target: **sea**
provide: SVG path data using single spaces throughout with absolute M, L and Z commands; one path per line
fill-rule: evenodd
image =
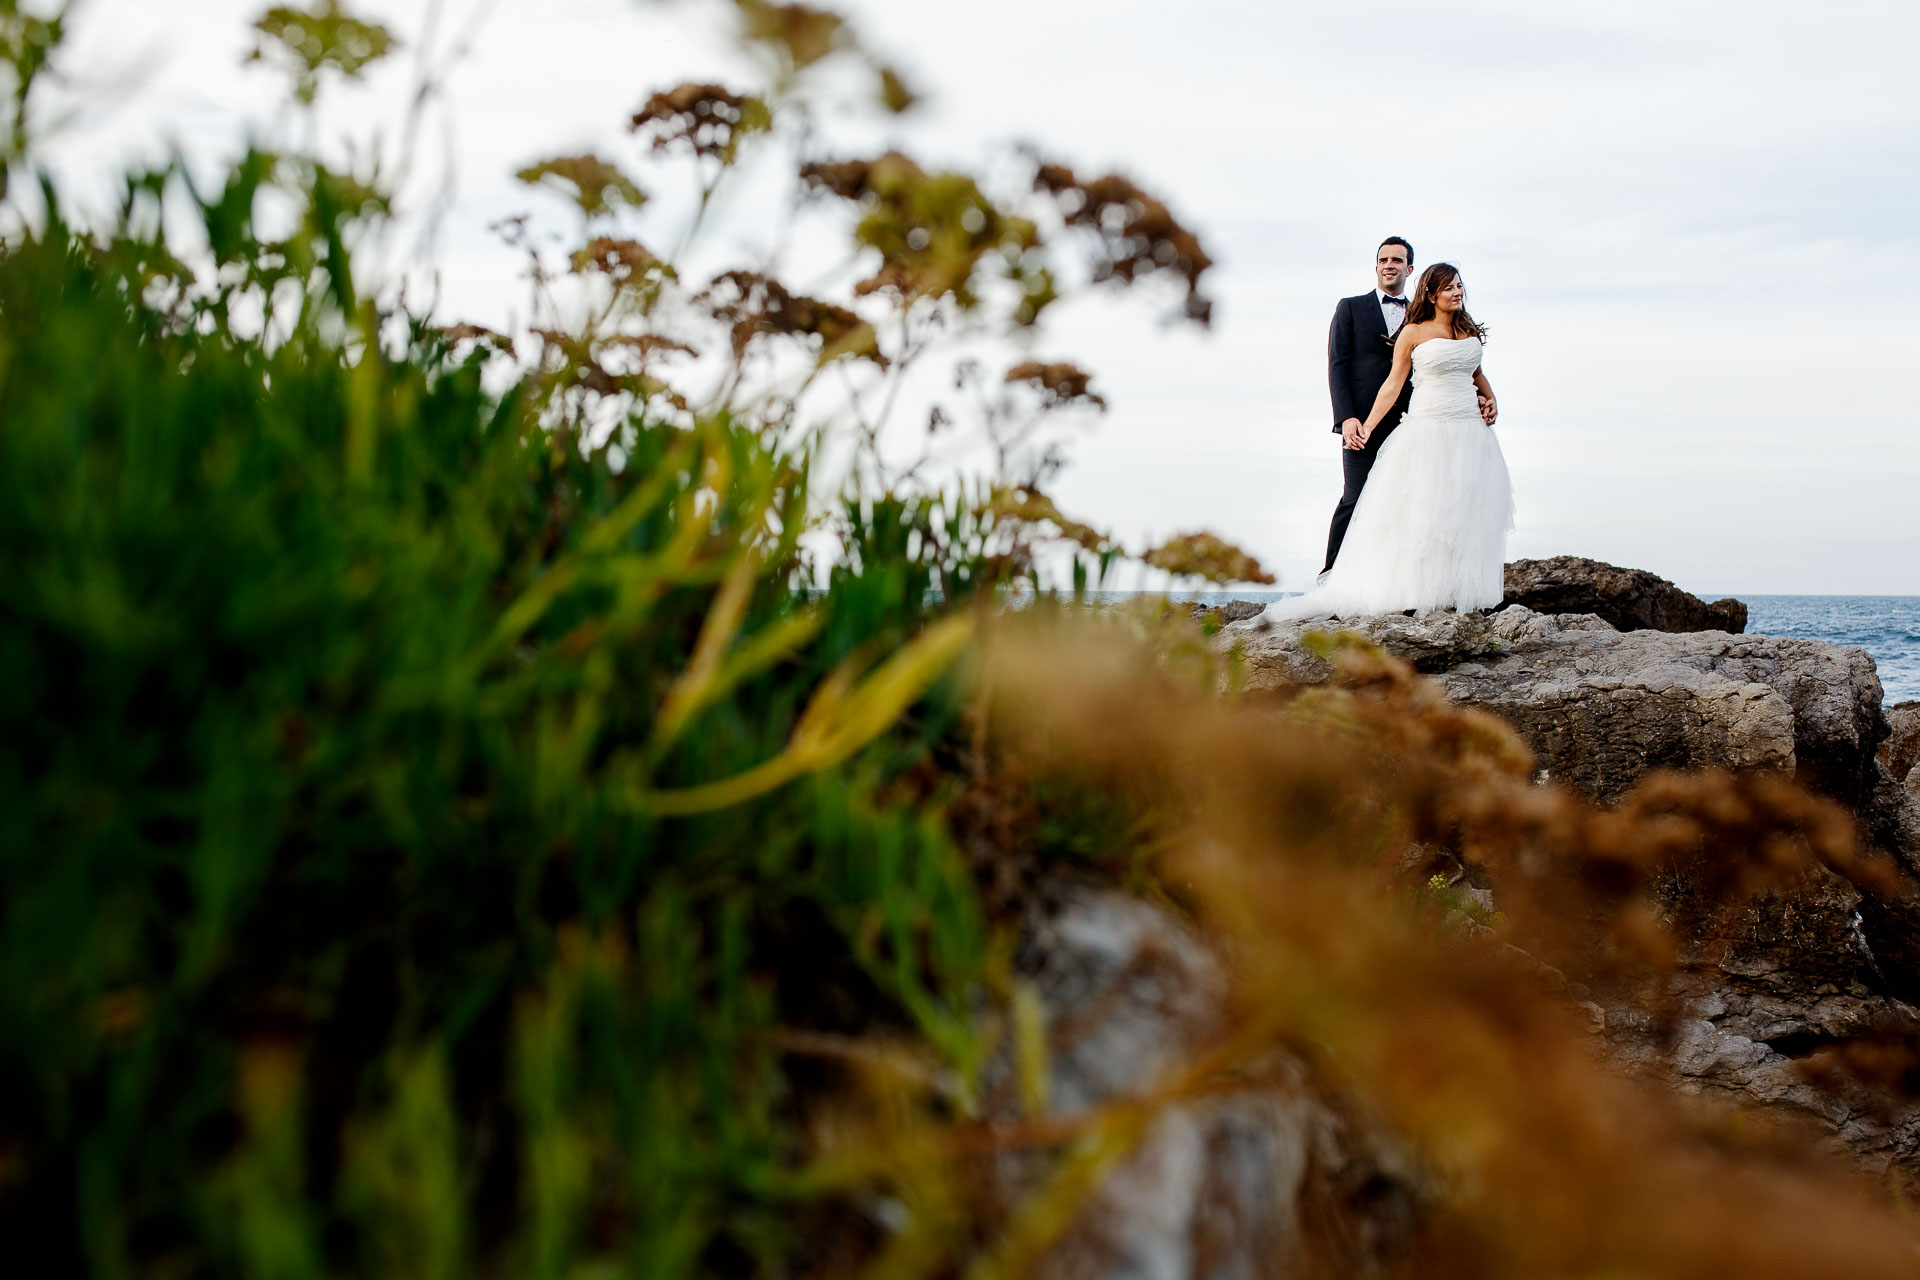
M 1920 596 L 1739 595 L 1749 608 L 1748 633 L 1804 638 L 1863 649 L 1874 659 L 1883 689 L 1884 705 L 1920 699 Z M 1202 592 L 1180 598 L 1218 603 L 1233 599 L 1272 601 L 1295 593 L 1287 592 L 1238 591 L 1234 592 Z M 1722 599 L 1722 594 L 1707 593 L 1702 599 Z

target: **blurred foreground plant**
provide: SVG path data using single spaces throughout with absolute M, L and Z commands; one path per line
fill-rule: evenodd
M 252 150 L 208 191 L 172 168 L 129 174 L 118 221 L 92 232 L 68 225 L 54 187 L 0 254 L 0 830 L 0 1223 L 33 1274 L 571 1274 L 590 1259 L 635 1275 L 778 1272 L 797 1247 L 787 1177 L 796 1155 L 775 1026 L 915 1034 L 966 1082 L 986 1051 L 972 1014 L 1002 957 L 940 813 L 952 787 L 921 781 L 953 740 L 964 696 L 953 669 L 997 591 L 1034 568 L 1030 527 L 993 506 L 994 484 L 894 490 L 864 471 L 826 526 L 814 471 L 820 440 L 742 398 L 743 369 L 764 342 L 800 340 L 799 385 L 845 355 L 892 365 L 868 320 L 737 270 L 685 288 L 678 268 L 605 224 L 645 200 L 617 166 L 580 156 L 531 165 L 522 176 L 571 195 L 587 235 L 565 269 L 591 306 L 552 311 L 523 363 L 514 336 L 428 322 L 353 267 L 353 246 L 392 216 L 377 170 L 350 178 L 310 153 Z M 305 106 L 394 47 L 389 33 L 329 3 L 272 9 L 257 26 Z M 692 113 L 654 145 L 711 166 L 695 225 L 743 139 L 773 126 L 765 105 L 716 92 L 655 98 L 654 124 Z M 730 329 L 732 360 L 706 395 L 681 394 L 654 371 L 658 358 L 697 351 L 652 323 L 668 312 Z M 14 124 L 59 32 L 5 7 Z M 752 6 L 746 33 L 809 66 L 829 52 L 798 7 Z M 937 278 L 895 309 L 956 307 L 962 284 L 902 226 L 895 247 Z M 161 206 L 184 200 L 199 226 L 183 245 Z M 924 217 L 969 216 L 913 193 L 899 192 Z M 839 540 L 827 567 L 802 542 L 823 529 Z

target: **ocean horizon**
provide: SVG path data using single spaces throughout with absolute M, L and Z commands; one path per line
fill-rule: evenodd
M 1884 706 L 1920 698 L 1920 596 L 1882 595 L 1745 595 L 1725 592 L 1697 594 L 1707 601 L 1731 596 L 1748 605 L 1747 633 L 1817 640 L 1864 650 L 1873 658 L 1883 689 Z M 1220 591 L 1104 591 L 1088 593 L 1095 598 L 1110 601 L 1158 594 L 1175 600 L 1220 603 L 1233 599 L 1269 602 L 1301 593 L 1293 591 L 1257 590 Z

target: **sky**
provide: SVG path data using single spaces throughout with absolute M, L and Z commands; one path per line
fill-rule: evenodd
M 1082 170 L 1118 169 L 1164 197 L 1214 255 L 1212 331 L 1164 327 L 1151 308 L 1112 300 L 1068 308 L 1050 323 L 1042 353 L 1091 368 L 1112 410 L 1077 442 L 1053 493 L 1062 509 L 1135 543 L 1205 527 L 1246 547 L 1296 589 L 1318 568 L 1341 474 L 1326 388 L 1325 331 L 1337 299 L 1369 289 L 1374 246 L 1389 233 L 1413 241 L 1418 267 L 1443 259 L 1463 269 L 1472 312 L 1491 330 L 1484 367 L 1501 399 L 1499 437 L 1513 473 L 1518 516 L 1510 556 L 1584 555 L 1654 571 L 1699 594 L 1920 594 L 1920 325 L 1913 304 L 1920 225 L 1920 90 L 1910 71 L 1920 6 L 1871 0 L 1559 3 L 1495 0 L 1349 5 L 1211 0 L 977 0 L 965 5 L 845 3 L 866 42 L 902 67 L 928 100 L 894 129 L 922 160 L 976 166 L 1027 138 Z M 526 295 L 516 259 L 485 228 L 536 203 L 510 176 L 530 160 L 573 149 L 632 154 L 623 123 L 650 91 L 690 78 L 743 79 L 707 8 L 626 0 L 362 0 L 418 53 L 472 37 L 420 147 L 451 195 L 438 241 L 444 318 L 505 324 Z M 85 192 L 129 155 L 230 156 L 248 132 L 272 127 L 277 82 L 241 65 L 260 0 L 84 0 L 54 102 L 65 122 L 47 152 L 63 179 Z M 347 136 L 397 132 L 413 67 L 406 56 L 363 89 L 329 96 L 321 126 Z

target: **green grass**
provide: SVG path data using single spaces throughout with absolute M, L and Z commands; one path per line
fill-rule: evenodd
M 0 1231 L 53 1274 L 570 1274 L 591 1260 L 633 1276 L 773 1272 L 791 1243 L 782 1191 L 794 1154 L 771 1032 L 778 1025 L 911 1027 L 965 1075 L 979 1064 L 967 1011 L 989 956 L 976 893 L 929 796 L 892 785 L 951 735 L 963 690 L 946 668 L 974 595 L 992 590 L 995 570 L 957 502 L 855 503 L 845 523 L 850 550 L 820 595 L 806 594 L 807 460 L 720 416 L 689 430 L 635 418 L 624 433 L 625 467 L 537 424 L 549 386 L 532 373 L 499 395 L 431 327 L 366 310 L 339 284 L 347 214 L 319 173 L 307 239 L 268 252 L 215 196 L 208 228 L 235 261 L 277 260 L 304 292 L 290 334 L 272 346 L 239 330 L 234 292 L 170 312 L 141 301 L 165 246 L 127 233 L 92 241 L 55 224 L 0 254 L 0 956 Z
M 1047 415 L 1105 405 L 1078 367 L 1023 357 L 997 381 L 978 369 L 979 339 L 1032 334 L 1068 257 L 1089 288 L 1172 285 L 1179 318 L 1205 324 L 1207 254 L 1161 203 L 1115 174 L 1089 180 L 1031 157 L 1030 186 L 1001 191 L 900 158 L 815 166 L 811 66 L 828 56 L 874 79 L 887 112 L 911 97 L 837 17 L 796 6 L 724 5 L 769 78 L 762 97 L 694 84 L 649 99 L 636 144 L 650 164 L 691 166 L 700 198 L 681 234 L 628 240 L 645 193 L 618 163 L 580 155 L 529 165 L 521 180 L 574 203 L 582 251 L 535 268 L 535 326 L 560 325 L 556 292 L 585 307 L 522 362 L 501 335 L 431 323 L 354 274 L 353 246 L 395 216 L 377 169 L 358 181 L 301 154 L 250 150 L 218 182 L 196 188 L 179 165 L 127 174 L 119 219 L 80 230 L 36 170 L 29 90 L 58 54 L 64 27 L 0 8 L 0 593 L 0 1240 L 24 1274 L 130 1276 L 788 1275 L 843 1235 L 855 1257 L 875 1228 L 848 1206 L 844 1176 L 806 1165 L 805 1093 L 851 1085 L 794 1062 L 795 1042 L 906 1045 L 960 1119 L 971 1111 L 1000 1010 L 1022 998 L 1008 968 L 1009 883 L 1051 858 L 1144 875 L 1137 828 L 1078 791 L 996 797 L 967 718 L 979 625 L 1015 582 L 1038 589 L 1035 546 L 1051 539 L 1070 557 L 1076 597 L 1126 554 L 1115 540 L 1060 513 L 1037 486 L 1061 465 Z M 791 179 L 830 209 L 867 281 L 842 291 L 861 313 L 750 272 L 684 281 L 659 244 L 692 245 L 745 146 L 794 149 Z M 825 368 L 855 366 L 878 402 L 930 351 L 952 359 L 998 470 L 941 484 L 899 482 L 863 416 L 802 428 L 795 406 Z M 290 132 L 317 138 L 316 100 L 397 45 L 331 1 L 269 10 L 254 27 L 260 56 L 291 73 Z M 686 337 L 734 357 L 727 391 L 694 413 L 647 360 Z M 1210 535 L 1184 535 L 1141 556 L 1175 574 L 1259 576 L 1256 564 Z M 936 1205 L 903 1246 L 936 1272 L 968 1228 Z M 1030 827 L 1009 851 L 966 835 L 1001 800 Z M 794 384 L 735 395 L 775 347 Z M 255 212 L 294 209 L 293 230 L 269 240 Z M 854 457 L 844 480 L 815 472 L 843 444 Z

